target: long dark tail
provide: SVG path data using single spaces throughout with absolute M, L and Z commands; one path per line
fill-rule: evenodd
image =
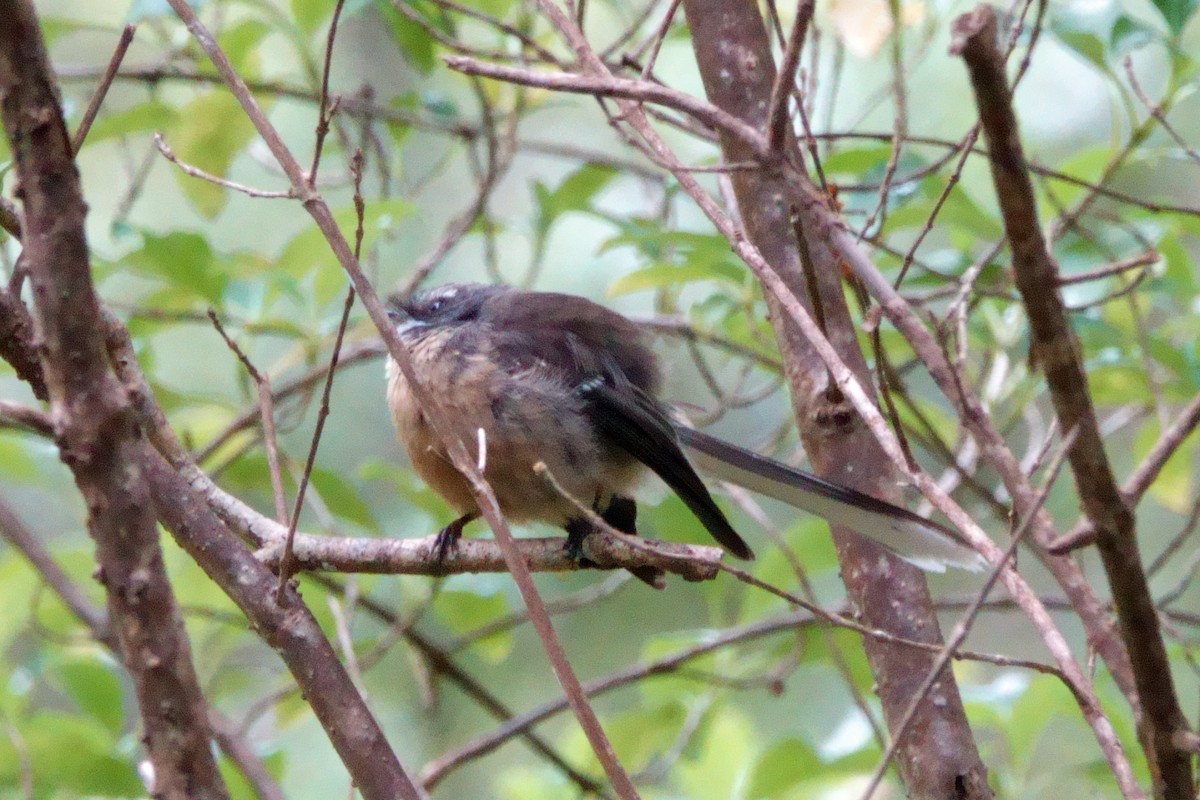
M 635 391 L 622 393 L 598 381 L 579 389 L 588 404 L 588 414 L 601 437 L 624 450 L 653 471 L 678 495 L 714 538 L 732 554 L 743 559 L 753 559 L 753 552 L 732 527 L 683 453 L 673 427 L 658 403 Z
M 949 565 L 973 571 L 983 570 L 987 562 L 958 533 L 905 509 L 858 491 L 823 480 L 805 472 L 685 426 L 676 424 L 674 431 L 697 465 L 717 477 L 822 517 L 832 525 L 844 526 L 876 541 L 900 557 L 926 570 L 941 572 Z

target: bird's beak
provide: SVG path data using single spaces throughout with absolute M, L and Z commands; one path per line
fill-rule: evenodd
M 400 308 L 390 307 L 387 312 L 390 319 L 398 335 L 402 337 L 411 332 L 429 326 L 426 322 L 412 318 L 407 312 Z

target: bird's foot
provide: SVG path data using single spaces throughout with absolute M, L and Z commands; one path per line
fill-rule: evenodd
M 477 515 L 473 514 L 466 514 L 451 522 L 442 528 L 434 538 L 433 549 L 436 563 L 440 564 L 444 562 L 448 554 L 454 549 L 462 536 L 465 525 L 474 520 Z
M 565 550 L 569 558 L 582 567 L 595 567 L 595 563 L 585 556 L 583 546 L 584 538 L 593 530 L 591 525 L 586 519 L 571 519 L 564 527 L 568 535 L 565 545 Z
M 585 520 L 570 520 L 564 527 L 568 535 L 565 547 L 567 555 L 581 567 L 596 567 L 596 563 L 584 556 L 583 540 L 593 529 L 590 523 Z M 630 567 L 629 571 L 637 578 L 653 588 L 660 589 L 665 587 L 665 574 L 660 568 L 648 566 Z M 624 501 L 618 512 L 622 521 L 627 523 L 629 528 L 633 528 L 633 518 L 636 513 L 636 508 L 632 501 Z M 612 509 L 611 505 L 604 520 L 614 527 L 618 526 L 607 518 Z M 627 532 L 637 536 L 635 529 Z

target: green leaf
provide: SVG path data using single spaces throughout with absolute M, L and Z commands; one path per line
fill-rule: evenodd
M 1100 0 L 1100 2 L 1065 4 L 1056 5 L 1050 17 L 1050 29 L 1056 37 L 1072 50 L 1105 73 L 1109 73 L 1108 61 L 1112 55 L 1109 51 L 1110 44 L 1119 40 L 1115 27 L 1121 16 L 1120 8 L 1115 0 Z
M 446 503 L 434 492 L 410 469 L 403 468 L 395 463 L 373 459 L 362 463 L 358 471 L 359 479 L 366 481 L 386 481 L 402 499 L 423 512 L 432 520 L 447 520 L 449 514 Z
M 35 461 L 29 454 L 26 443 L 16 436 L 0 435 L 0 472 L 6 479 L 26 483 L 37 477 L 38 472 Z
M 608 296 L 615 297 L 639 291 L 675 286 L 706 280 L 724 280 L 740 286 L 744 274 L 735 266 L 727 262 L 723 264 L 700 264 L 680 266 L 665 264 L 658 264 L 635 271 L 619 278 L 608 287 Z
M 538 217 L 535 226 L 538 233 L 543 237 L 558 217 L 569 211 L 576 211 L 589 209 L 596 194 L 608 184 L 618 173 L 613 167 L 593 164 L 584 164 L 579 169 L 565 177 L 554 190 L 550 190 L 542 182 L 535 182 L 534 191 L 538 206 Z
M 750 768 L 757 735 L 748 716 L 741 710 L 734 708 L 721 708 L 703 728 L 703 743 L 693 758 L 680 760 L 676 772 L 685 796 L 693 800 L 727 800 L 738 796 L 737 788 Z
M 157 100 L 150 100 L 122 110 L 102 115 L 91 128 L 86 141 L 89 145 L 97 142 L 132 134 L 167 129 L 176 122 L 179 113 L 172 107 Z
M 961 232 L 973 238 L 995 239 L 1003 233 L 999 220 L 983 210 L 959 184 L 948 196 L 937 217 L 938 226 L 953 233 Z M 943 184 L 940 178 L 932 176 L 921 181 L 920 187 L 914 194 L 898 203 L 888 216 L 887 221 L 889 230 L 896 231 L 911 227 L 924 227 L 936 201 L 942 192 Z
M 412 21 L 392 7 L 391 3 L 384 0 L 379 0 L 377 7 L 391 27 L 394 39 L 400 50 L 411 64 L 424 74 L 430 73 L 437 64 L 436 51 L 436 41 L 418 24 Z M 406 5 L 428 19 L 421 6 L 411 0 L 404 0 Z M 431 20 L 429 24 L 437 26 Z
M 1167 508 L 1178 513 L 1185 514 L 1189 511 L 1193 500 L 1192 475 L 1192 462 L 1196 447 L 1196 437 L 1189 437 L 1176 450 L 1162 467 L 1149 489 L 1150 494 L 1160 503 Z M 1135 441 L 1134 450 L 1137 460 L 1142 460 L 1162 435 L 1157 420 L 1150 419 L 1141 426 Z
M 1165 271 L 1160 278 L 1168 292 L 1178 297 L 1194 297 L 1200 290 L 1200 283 L 1194 270 L 1190 252 L 1186 249 L 1180 236 L 1170 235 L 1163 238 L 1158 245 L 1159 253 L 1163 256 L 1165 263 Z
M 1126 15 L 1122 14 L 1114 24 L 1110 33 L 1108 50 L 1111 58 L 1119 59 L 1153 41 L 1156 37 L 1156 33 L 1153 29 Z
M 370 530 L 377 530 L 378 526 L 370 507 L 362 498 L 357 489 L 336 472 L 322 469 L 314 469 L 311 476 L 311 482 L 332 513 L 340 517 Z
M 648 706 L 643 704 L 605 720 L 605 728 L 622 764 L 640 770 L 652 764 L 654 758 L 668 752 L 676 740 L 681 726 L 685 724 L 687 712 L 683 705 L 677 701 L 659 705 Z
M 439 620 L 455 633 L 460 635 L 468 633 L 497 619 L 508 611 L 508 603 L 501 593 L 482 595 L 471 592 L 450 590 L 441 592 L 435 604 L 435 612 Z M 474 643 L 471 649 L 491 663 L 499 663 L 509 655 L 513 646 L 513 639 L 510 630 L 489 636 Z
M 886 166 L 891 154 L 891 148 L 885 144 L 856 147 L 851 147 L 834 153 L 822 160 L 822 168 L 827 175 L 847 174 L 854 175 L 861 175 L 878 168 Z
M 344 295 L 346 280 L 322 232 L 314 226 L 308 226 L 291 239 L 284 247 L 275 264 L 276 272 L 288 275 L 297 280 L 313 281 L 316 306 L 323 307 L 333 299 Z M 363 252 L 369 252 L 380 237 L 390 232 L 398 222 L 412 212 L 414 206 L 408 201 L 397 197 L 387 200 L 366 204 L 363 221 L 364 231 Z M 357 223 L 357 216 L 354 207 L 344 207 L 334 211 L 334 218 L 346 239 L 353 242 Z M 321 275 L 321 283 L 316 282 Z
M 121 701 L 122 693 L 119 681 L 104 658 L 97 653 L 92 657 L 68 655 L 50 667 L 47 674 L 50 682 L 72 698 L 82 711 L 99 721 L 114 735 L 120 732 L 124 718 Z
M 22 723 L 20 729 L 37 795 L 45 797 L 77 797 L 83 795 L 116 796 L 140 796 L 145 793 L 130 761 L 115 757 L 116 743 L 111 735 L 94 720 L 57 711 L 41 711 Z M 10 766 L 3 752 L 12 747 L 7 737 L 0 737 L 0 775 L 8 773 Z
M 746 800 L 773 800 L 789 789 L 825 769 L 823 762 L 803 741 L 793 738 L 788 738 L 776 743 L 763 754 L 754 765 L 749 786 L 745 796 Z
M 142 248 L 130 254 L 126 259 L 127 266 L 134 270 L 166 280 L 170 288 L 179 292 L 181 303 L 186 304 L 189 299 L 201 298 L 211 305 L 217 306 L 221 304 L 222 293 L 229 281 L 228 276 L 222 273 L 205 238 L 198 234 L 179 232 L 174 232 L 161 236 L 144 231 Z
M 293 20 L 304 34 L 312 34 L 323 21 L 331 15 L 334 4 L 326 0 L 290 0 L 290 6 Z
M 1035 752 L 1040 735 L 1052 720 L 1069 720 L 1075 727 L 1082 727 L 1077 713 L 1072 713 L 1075 708 L 1069 691 L 1058 681 L 1048 675 L 1039 675 L 1030 681 L 1028 687 L 1012 704 L 1004 732 L 1014 752 L 1026 759 Z
M 218 763 L 219 770 L 229 792 L 230 800 L 257 800 L 261 796 L 236 763 L 226 756 L 222 756 Z M 262 763 L 271 777 L 278 781 L 284 776 L 285 753 L 281 749 L 261 758 Z M 259 745 L 256 741 L 256 750 Z
M 1087 32 L 1062 30 L 1056 32 L 1057 38 L 1070 49 L 1087 61 L 1102 70 L 1107 71 L 1106 50 L 1105 41 L 1095 34 Z
M 538 204 L 538 217 L 534 223 L 534 245 L 535 261 L 544 251 L 548 235 L 554 223 L 568 211 L 592 211 L 592 199 L 617 175 L 616 170 L 596 164 L 585 164 L 564 178 L 553 191 L 540 181 L 534 181 L 533 188 L 534 198 Z
M 783 533 L 786 541 L 792 551 L 802 555 L 804 568 L 814 582 L 823 581 L 825 576 L 835 576 L 837 560 L 828 525 L 824 520 L 809 514 L 799 514 Z M 772 547 L 760 551 L 752 567 L 752 574 L 758 579 L 775 586 L 795 586 L 796 578 L 794 569 L 779 547 Z M 779 598 L 767 592 L 753 592 L 745 597 L 741 611 L 741 619 L 749 623 L 764 614 L 777 613 L 786 608 L 786 604 Z
M 561 800 L 579 795 L 577 788 L 568 784 L 565 776 L 561 770 L 547 766 L 522 765 L 505 769 L 495 776 L 492 788 L 496 800 Z M 598 769 L 593 772 L 595 778 L 602 779 L 603 772 Z
M 225 53 L 238 72 L 246 72 L 251 65 L 250 61 L 258 46 L 273 30 L 267 23 L 256 19 L 246 19 L 230 26 L 223 31 L 220 37 L 220 43 Z
M 1171 31 L 1176 37 L 1180 34 L 1192 15 L 1200 4 L 1200 0 L 1152 0 L 1153 4 L 1158 10 Z
M 233 160 L 251 140 L 255 131 L 235 98 L 226 92 L 213 90 L 200 96 L 180 109 L 177 125 L 173 126 L 168 142 L 181 160 L 218 177 L 226 177 Z M 203 216 L 213 218 L 223 209 L 227 200 L 227 189 L 203 179 L 195 178 L 176 169 L 172 171 L 188 199 Z
M 0 559 L 0 607 L 6 609 L 6 613 L 0 616 L 0 652 L 6 652 L 15 638 L 23 634 L 27 634 L 33 609 L 30 601 L 41 581 L 37 574 L 25 559 L 9 548 Z M 0 736 L 0 742 L 5 737 Z

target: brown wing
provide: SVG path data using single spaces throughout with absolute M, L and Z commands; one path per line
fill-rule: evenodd
M 539 367 L 553 372 L 584 401 L 583 410 L 601 443 L 625 452 L 652 470 L 675 491 L 716 540 L 740 558 L 754 558 L 751 550 L 733 529 L 680 448 L 674 428 L 663 405 L 655 397 L 660 381 L 657 359 L 647 345 L 642 331 L 627 318 L 580 297 L 551 293 L 527 293 L 515 304 L 504 293 L 491 298 L 483 316 L 492 325 L 497 359 L 504 369 L 518 370 Z

